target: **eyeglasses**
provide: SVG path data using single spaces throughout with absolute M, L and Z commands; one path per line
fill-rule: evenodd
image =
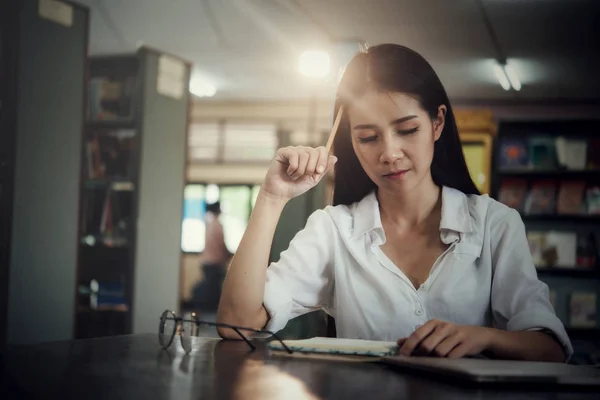
M 253 334 L 258 334 L 269 335 L 279 342 L 287 353 L 292 354 L 293 352 L 283 341 L 282 339 L 273 332 L 266 330 L 259 330 L 251 328 L 231 325 L 227 324 L 204 321 L 198 319 L 195 313 L 186 314 L 184 318 L 177 316 L 173 311 L 165 310 L 160 317 L 159 333 L 158 337 L 160 345 L 166 350 L 172 343 L 178 328 L 181 344 L 186 353 L 192 352 L 192 341 L 191 337 L 198 336 L 199 327 L 202 325 L 228 328 L 234 330 L 240 337 L 249 346 L 252 351 L 256 349 L 256 345 L 252 343 L 252 339 L 242 333 L 242 331 L 247 331 Z

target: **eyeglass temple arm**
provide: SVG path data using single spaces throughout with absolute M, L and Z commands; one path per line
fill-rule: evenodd
M 275 339 L 281 343 L 282 347 L 285 349 L 288 354 L 292 354 L 293 352 L 294 351 L 290 349 L 279 336 L 274 333 L 269 331 L 264 331 L 272 335 Z
M 230 327 L 250 346 L 252 350 L 256 350 L 256 346 L 248 340 L 244 334 L 242 334 L 240 330 L 236 327 Z
M 232 325 L 220 323 L 212 323 L 204 321 L 196 320 L 192 321 L 186 320 L 182 318 L 174 318 L 178 320 L 197 323 L 195 324 L 199 325 L 204 324 L 216 326 L 220 326 L 232 329 L 241 337 L 243 341 L 247 343 L 252 350 L 256 350 L 256 346 L 241 332 L 241 329 L 250 331 L 256 333 L 267 333 L 273 336 L 276 340 L 280 342 L 283 348 L 290 354 L 294 353 L 284 342 L 278 335 L 273 332 L 265 330 L 258 330 L 250 328 L 243 328 Z

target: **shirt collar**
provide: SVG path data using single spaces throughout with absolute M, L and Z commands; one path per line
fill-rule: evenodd
M 441 215 L 440 230 L 449 230 L 461 233 L 469 233 L 473 231 L 473 222 L 469 210 L 469 206 L 467 197 L 462 191 L 444 186 L 442 190 L 442 210 Z
M 466 195 L 458 190 L 444 186 L 442 189 L 442 212 L 440 227 L 441 232 L 448 230 L 459 233 L 469 233 L 473 231 L 473 225 L 469 210 L 468 200 Z M 356 206 L 354 214 L 354 227 L 352 236 L 357 237 L 374 231 L 380 234 L 383 242 L 385 239 L 379 209 L 378 201 L 376 197 L 375 191 L 372 191 L 359 202 Z

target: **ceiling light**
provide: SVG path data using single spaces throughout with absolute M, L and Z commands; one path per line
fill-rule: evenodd
M 498 81 L 504 90 L 508 91 L 511 87 L 511 85 L 506 74 L 504 69 L 501 65 L 497 64 L 494 67 L 494 71 Z
M 205 80 L 201 78 L 197 77 L 192 77 L 190 80 L 189 89 L 192 94 L 198 97 L 213 97 L 216 93 L 216 87 Z
M 323 51 L 305 51 L 300 58 L 299 70 L 301 74 L 311 77 L 324 77 L 329 74 L 330 66 L 330 59 L 329 54 Z
M 511 65 L 505 65 L 504 68 L 505 73 L 512 87 L 515 91 L 519 91 L 521 88 L 521 83 L 514 69 Z

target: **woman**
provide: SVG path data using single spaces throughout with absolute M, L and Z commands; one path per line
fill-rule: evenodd
M 206 205 L 206 234 L 205 247 L 198 260 L 202 271 L 202 280 L 193 288 L 192 297 L 189 304 L 191 308 L 202 313 L 202 320 L 214 320 L 221 294 L 222 283 L 225 277 L 227 264 L 232 257 L 225 244 L 223 228 L 220 218 L 221 213 L 220 202 L 217 202 Z
M 434 355 L 454 358 L 485 353 L 498 358 L 553 361 L 566 361 L 572 353 L 571 343 L 549 300 L 548 286 L 538 280 L 526 239 L 524 226 L 517 212 L 484 195 L 479 194 L 468 173 L 450 103 L 441 82 L 429 64 L 420 55 L 405 47 L 387 44 L 374 47 L 354 57 L 340 82 L 335 109 L 337 114 L 343 105 L 342 120 L 334 142 L 334 157 L 323 148 L 292 147 L 279 150 L 268 171 L 245 234 L 228 271 L 218 313 L 218 322 L 278 330 L 292 318 L 321 307 L 335 318 L 338 337 L 380 340 L 399 340 L 401 355 Z M 278 261 L 267 268 L 269 250 L 278 219 L 286 202 L 314 187 L 335 164 L 334 206 L 313 213 Z M 220 335 L 235 338 L 235 333 L 222 329 Z

